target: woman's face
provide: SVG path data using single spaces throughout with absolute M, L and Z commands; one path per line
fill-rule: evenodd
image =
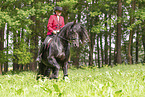
M 57 16 L 60 16 L 62 12 L 60 11 L 55 11 Z

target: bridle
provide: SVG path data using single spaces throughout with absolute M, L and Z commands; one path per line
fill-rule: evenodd
M 69 44 L 72 40 L 76 40 L 78 38 L 73 38 L 67 39 L 59 35 L 56 36 L 64 40 L 69 42 Z M 71 35 L 69 36 L 72 36 L 72 33 L 69 34 Z M 77 33 L 73 31 L 73 30 L 71 31 L 72 32 Z

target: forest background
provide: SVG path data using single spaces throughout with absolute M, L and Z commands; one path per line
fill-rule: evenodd
M 123 63 L 128 64 L 136 64 L 140 62 L 144 63 L 145 61 L 145 5 L 145 0 L 0 0 L 0 74 L 2 74 L 2 71 L 7 72 L 9 67 L 13 67 L 13 71 L 18 70 L 29 70 L 36 71 L 38 63 L 35 60 L 38 54 L 38 50 L 41 44 L 44 40 L 46 36 L 47 31 L 47 25 L 50 15 L 54 14 L 54 9 L 55 5 L 63 7 L 63 11 L 62 15 L 65 20 L 65 24 L 72 21 L 76 20 L 81 23 L 87 29 L 91 42 L 77 48 L 71 47 L 71 53 L 70 60 L 73 61 L 73 65 L 77 67 L 82 65 L 102 67 L 105 65 L 113 66 L 114 65 Z

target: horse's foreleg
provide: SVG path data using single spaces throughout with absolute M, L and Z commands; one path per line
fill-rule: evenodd
M 57 79 L 58 77 L 58 73 L 59 71 L 55 69 L 57 68 L 53 68 L 52 71 L 52 75 L 51 73 L 50 79 Z
M 68 77 L 68 69 L 67 65 L 68 67 L 68 62 L 65 62 L 62 68 L 63 68 L 63 75 L 64 73 L 63 79 L 66 77 Z
M 57 79 L 58 77 L 58 75 L 60 67 L 55 58 L 54 57 L 50 57 L 52 58 L 49 58 L 48 62 L 53 66 L 53 69 L 51 78 Z

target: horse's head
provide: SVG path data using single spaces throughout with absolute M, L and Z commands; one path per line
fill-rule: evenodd
M 73 44 L 73 46 L 78 47 L 79 47 L 80 39 L 83 44 L 84 40 L 86 40 L 88 38 L 89 41 L 88 33 L 86 29 L 79 23 L 74 22 L 76 21 L 73 22 L 67 23 L 61 30 L 58 36 L 65 41 L 69 42 Z
M 86 40 L 88 38 L 89 39 L 87 32 L 87 31 L 80 23 L 76 23 L 75 20 L 72 25 L 70 30 L 70 34 L 68 35 L 70 35 L 70 39 L 72 42 L 73 46 L 78 47 L 79 47 L 80 39 L 83 44 L 84 40 Z

